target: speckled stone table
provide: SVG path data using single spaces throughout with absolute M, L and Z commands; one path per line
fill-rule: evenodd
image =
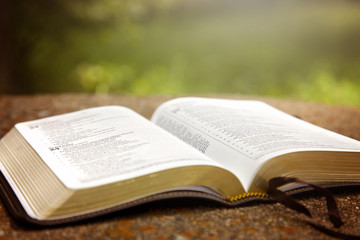
M 178 240 L 197 239 L 335 239 L 318 231 L 306 223 L 307 217 L 287 209 L 278 203 L 254 204 L 233 208 L 225 208 L 212 203 L 187 200 L 187 201 L 173 201 L 159 202 L 118 212 L 98 218 L 63 226 L 42 228 L 34 228 L 14 221 L 0 200 L 0 240 L 11 239 L 155 239 L 161 240 L 172 239 Z M 141 97 L 117 95 L 101 96 L 78 94 L 62 94 L 58 95 L 8 96 L 0 96 L 0 138 L 16 123 L 90 107 L 106 105 L 121 105 L 129 107 L 149 118 L 157 106 L 166 100 L 170 99 L 174 96 L 157 96 Z M 305 120 L 344 135 L 360 140 L 360 108 L 333 106 L 289 100 L 284 100 L 235 95 L 217 96 L 211 95 L 217 97 L 239 99 L 253 99 L 262 100 L 286 112 L 300 117 Z M 360 188 L 333 190 L 345 224 L 338 230 L 344 233 L 360 235 Z M 326 217 L 325 204 L 324 199 L 320 196 L 308 193 L 298 197 L 299 201 L 311 210 L 317 220 L 327 226 L 331 227 Z

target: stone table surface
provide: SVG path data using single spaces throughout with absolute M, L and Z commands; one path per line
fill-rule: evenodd
M 173 239 L 177 240 L 196 239 L 206 239 L 210 240 L 221 239 L 335 239 L 317 230 L 306 223 L 308 218 L 284 207 L 277 203 L 259 203 L 233 208 L 227 208 L 212 203 L 187 200 L 180 202 L 173 201 L 159 202 L 121 211 L 97 218 L 81 222 L 55 227 L 37 228 L 18 223 L 7 212 L 1 200 L 0 203 L 0 240 L 11 239 L 145 239 L 156 239 L 160 240 Z M 40 118 L 90 107 L 108 105 L 122 105 L 133 109 L 148 119 L 158 105 L 175 96 L 153 96 L 141 97 L 125 95 L 50 94 L 45 95 L 18 96 L 0 95 L 0 137 L 4 136 L 16 123 Z M 254 99 L 264 101 L 288 113 L 298 116 L 307 121 L 358 140 L 360 140 L 360 108 L 353 107 L 335 106 L 291 100 L 285 100 L 236 95 L 210 95 L 216 97 L 236 99 Z M 338 231 L 349 234 L 360 235 L 360 188 L 335 190 L 334 194 L 345 223 Z M 327 226 L 331 227 L 326 217 L 326 205 L 324 199 L 318 195 L 310 193 L 298 197 L 299 201 L 309 208 L 317 220 Z

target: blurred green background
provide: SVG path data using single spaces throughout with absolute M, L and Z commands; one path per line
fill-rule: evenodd
M 177 94 L 232 93 L 281 97 L 329 103 L 360 106 L 360 1 L 320 0 L 262 0 L 196 0 L 93 0 L 15 1 L 5 0 L 2 7 L 1 69 L 0 93 L 40 93 L 73 92 L 118 93 L 146 95 L 151 94 Z

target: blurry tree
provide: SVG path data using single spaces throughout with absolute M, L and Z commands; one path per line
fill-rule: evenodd
M 10 3 L 9 13 L 1 16 L 13 20 L 0 26 L 12 35 L 1 42 L 3 49 L 10 49 L 9 73 L 10 78 L 17 79 L 17 91 L 23 93 L 80 91 L 100 93 L 123 93 L 144 94 L 167 93 L 235 93 L 287 97 L 341 104 L 360 105 L 360 1 L 328 0 L 305 1 L 301 0 L 259 0 L 255 1 L 239 0 L 121 0 L 54 0 L 50 1 L 34 0 L 5 1 Z
M 13 29 L 11 23 L 10 0 L 0 1 L 0 93 L 5 92 L 10 93 L 14 93 L 16 89 L 16 82 L 14 82 L 13 74 L 14 70 L 12 51 L 11 52 L 12 46 L 12 35 Z
M 157 12 L 166 10 L 172 5 L 172 0 L 126 0 L 122 1 L 112 0 L 79 0 L 75 1 L 67 0 L 56 0 L 50 1 L 34 0 L 28 1 L 20 0 L 11 2 L 11 13 L 15 30 L 13 54 L 16 65 L 15 77 L 19 83 L 17 92 L 40 92 L 73 91 L 80 90 L 79 83 L 69 75 L 79 63 L 97 61 L 111 57 L 111 50 L 103 49 L 113 32 L 121 32 L 125 41 L 121 41 L 118 45 L 127 45 L 136 40 L 136 30 L 138 23 L 151 19 Z

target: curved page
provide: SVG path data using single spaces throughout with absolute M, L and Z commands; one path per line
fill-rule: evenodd
M 97 186 L 136 177 L 158 171 L 171 168 L 194 165 L 212 165 L 218 166 L 218 164 L 161 129 L 133 111 L 124 107 L 108 106 L 83 110 L 75 112 L 18 124 L 15 126 L 18 130 L 57 176 L 68 188 L 75 189 Z

